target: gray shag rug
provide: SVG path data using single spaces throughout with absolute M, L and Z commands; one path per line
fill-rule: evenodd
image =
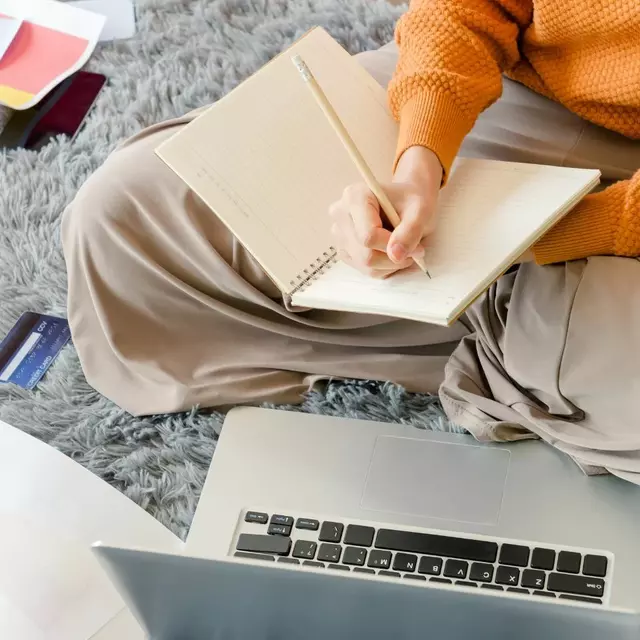
M 22 312 L 29 310 L 65 316 L 66 276 L 59 238 L 61 212 L 87 177 L 99 166 L 118 142 L 144 127 L 218 99 L 313 26 L 322 25 L 352 53 L 378 47 L 391 39 L 400 10 L 383 0 L 137 0 L 137 37 L 126 41 L 106 44 L 97 50 L 88 68 L 105 74 L 110 80 L 79 137 L 72 143 L 60 137 L 39 152 L 16 151 L 0 154 L 0 336 L 4 336 Z M 67 347 L 38 387 L 31 392 L 0 384 L 0 418 L 52 445 L 110 483 L 182 537 L 186 535 L 221 428 L 222 414 L 198 411 L 179 415 L 160 415 L 140 419 L 132 417 L 95 392 L 85 381 L 73 346 Z M 301 406 L 287 408 L 305 412 L 400 422 L 422 428 L 451 430 L 438 403 L 433 397 L 410 395 L 398 387 L 367 382 L 330 383 L 324 391 L 311 393 Z

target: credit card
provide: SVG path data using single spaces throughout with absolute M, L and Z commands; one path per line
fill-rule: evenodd
M 12 383 L 26 389 L 33 389 L 41 379 L 64 347 L 70 341 L 70 331 L 67 319 L 30 312 L 25 312 L 0 345 L 0 383 Z

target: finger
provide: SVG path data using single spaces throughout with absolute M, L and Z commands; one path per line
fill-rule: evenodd
M 369 233 L 362 244 L 363 248 L 386 252 L 389 241 L 392 233 L 388 230 L 383 228 L 373 228 Z
M 356 254 L 351 254 L 353 259 L 360 264 L 363 268 L 384 271 L 395 271 L 399 269 L 407 268 L 413 264 L 413 260 L 408 258 L 398 263 L 391 261 L 385 252 L 370 250 L 366 250 Z
M 392 269 L 378 269 L 368 268 L 350 258 L 344 260 L 344 262 L 364 275 L 373 279 L 385 279 L 401 270 L 396 264 Z
M 354 221 L 350 215 L 345 215 L 346 210 L 344 206 L 336 206 L 330 211 L 334 222 L 331 227 L 331 232 L 341 260 L 369 276 L 376 277 L 383 277 L 403 268 L 408 268 L 413 262 L 410 258 L 398 263 L 392 262 L 387 255 L 386 250 L 391 233 L 384 229 L 374 229 L 367 240 L 370 247 L 364 246 L 361 242 Z
M 370 277 L 378 279 L 384 279 L 396 272 L 399 268 L 398 266 L 394 265 L 392 269 L 384 270 L 366 267 L 360 262 L 353 260 L 351 256 L 344 250 L 338 250 L 337 257 L 343 262 L 364 274 Z
M 355 227 L 354 221 L 350 219 L 341 221 L 344 223 L 340 227 L 340 231 L 343 235 L 342 242 L 346 251 L 350 256 L 353 263 L 362 271 L 367 273 L 372 270 L 396 270 L 401 267 L 390 260 L 386 252 L 386 246 L 382 241 L 390 235 L 388 231 L 385 235 L 381 233 L 379 238 L 374 242 L 380 249 L 377 249 L 365 247 L 361 242 Z
M 375 235 L 378 230 L 382 230 L 383 225 L 380 213 L 380 207 L 378 202 L 373 194 L 369 190 L 352 199 L 349 207 L 356 234 L 362 244 L 368 246 L 368 242 L 371 235 Z
M 340 200 L 329 207 L 329 215 L 332 221 L 331 230 L 331 234 L 334 239 L 336 247 L 341 248 L 348 252 L 349 247 L 357 248 L 359 244 L 356 237 L 356 233 L 353 221 L 350 212 L 350 206 L 346 199 L 346 195 Z M 345 195 L 348 191 L 349 190 L 345 190 Z M 386 250 L 386 246 L 383 250 Z
M 391 234 L 387 251 L 389 256 L 395 263 L 403 260 L 417 250 L 422 240 L 427 234 L 429 227 L 429 218 L 428 213 L 423 204 L 419 203 L 409 204 L 403 212 L 401 222 Z
M 384 252 L 386 254 L 389 241 L 391 237 L 391 232 L 383 228 L 372 230 L 364 244 L 365 248 Z M 420 245 L 412 252 L 410 257 L 424 257 L 424 247 Z
M 338 224 L 335 223 L 331 225 L 330 233 L 332 240 L 332 246 L 336 249 L 338 256 L 342 258 L 341 253 L 346 253 L 346 242 L 341 229 Z

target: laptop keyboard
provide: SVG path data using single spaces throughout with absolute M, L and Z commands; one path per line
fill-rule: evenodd
M 238 557 L 339 571 L 378 575 L 420 583 L 427 582 L 554 598 L 577 600 L 594 604 L 606 602 L 612 567 L 612 554 L 551 546 L 543 546 L 497 539 L 456 536 L 369 526 L 341 521 L 325 521 L 285 514 L 270 514 L 260 511 L 245 511 L 233 554 Z

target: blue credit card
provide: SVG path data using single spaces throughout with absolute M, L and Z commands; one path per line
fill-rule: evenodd
M 0 344 L 0 383 L 12 383 L 26 389 L 33 389 L 41 379 L 64 347 L 70 341 L 70 331 L 67 319 L 30 312 L 26 312 L 20 318 L 4 340 Z

